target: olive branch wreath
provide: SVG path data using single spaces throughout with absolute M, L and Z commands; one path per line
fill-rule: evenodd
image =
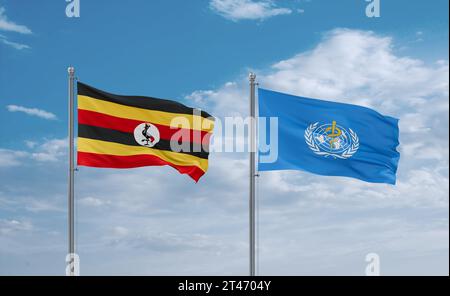
M 326 157 L 331 156 L 335 158 L 346 159 L 350 158 L 356 153 L 359 148 L 359 139 L 356 133 L 351 129 L 349 129 L 350 135 L 352 139 L 352 145 L 346 150 L 340 154 L 335 154 L 321 151 L 319 147 L 315 142 L 313 138 L 313 132 L 318 126 L 319 122 L 309 125 L 304 134 L 305 140 L 308 146 L 315 154 L 324 156 Z

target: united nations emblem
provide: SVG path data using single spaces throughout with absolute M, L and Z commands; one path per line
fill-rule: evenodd
M 154 125 L 150 123 L 143 123 L 136 126 L 136 127 L 134 131 L 134 137 L 137 143 L 140 145 L 148 147 L 152 147 L 160 141 L 160 134 L 158 128 Z
M 324 124 L 319 126 L 319 121 L 308 126 L 304 133 L 305 141 L 308 146 L 315 154 L 327 157 L 330 156 L 334 158 L 347 159 L 353 156 L 359 148 L 359 139 L 356 133 L 349 128 L 348 131 L 343 127 L 337 124 L 335 120 L 330 124 Z

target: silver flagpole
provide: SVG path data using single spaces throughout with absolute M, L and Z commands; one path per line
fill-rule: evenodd
M 255 276 L 256 267 L 255 256 L 256 258 L 255 231 L 255 179 L 256 175 L 255 168 L 256 135 L 256 121 L 255 117 L 256 113 L 255 96 L 255 84 L 256 76 L 253 72 L 249 74 L 250 90 L 250 135 L 249 133 L 250 141 L 250 174 L 249 207 L 249 233 L 250 241 L 249 239 L 250 251 L 250 276 Z
M 69 236 L 68 238 L 69 246 L 68 250 L 71 262 L 69 262 L 70 270 L 69 274 L 72 276 L 75 275 L 74 264 L 75 245 L 74 228 L 74 130 L 73 132 L 74 124 L 74 84 L 75 76 L 74 78 L 75 71 L 74 67 L 68 67 L 69 81 L 69 123 L 68 127 L 69 131 L 69 175 L 68 198 L 68 232 Z

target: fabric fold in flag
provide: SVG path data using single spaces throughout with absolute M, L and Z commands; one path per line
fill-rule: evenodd
M 355 178 L 369 182 L 395 184 L 397 167 L 400 155 L 396 150 L 399 143 L 399 136 L 398 119 L 383 115 L 369 108 L 354 105 L 300 97 L 263 89 L 259 89 L 259 116 L 268 118 L 273 117 L 278 117 L 278 158 L 273 162 L 267 163 L 263 161 L 264 153 L 259 153 L 258 169 L 262 171 L 281 170 L 302 170 L 321 175 L 332 176 L 345 176 Z M 264 151 L 262 147 L 272 131 L 268 130 L 264 139 L 259 139 L 260 151 Z
M 187 174 L 197 182 L 208 169 L 209 143 L 214 126 L 214 118 L 204 111 L 188 107 L 175 101 L 141 96 L 124 96 L 107 93 L 80 82 L 78 82 L 78 143 L 77 164 L 82 166 L 109 168 L 132 168 L 146 166 L 156 166 L 169 165 L 183 174 Z

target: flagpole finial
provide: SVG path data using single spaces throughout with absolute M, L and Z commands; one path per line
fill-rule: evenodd
M 256 74 L 255 74 L 252 72 L 250 72 L 249 75 L 249 80 L 252 82 L 254 82 L 256 78 Z
M 71 66 L 69 67 L 68 68 L 68 73 L 72 75 L 75 73 L 75 68 Z

